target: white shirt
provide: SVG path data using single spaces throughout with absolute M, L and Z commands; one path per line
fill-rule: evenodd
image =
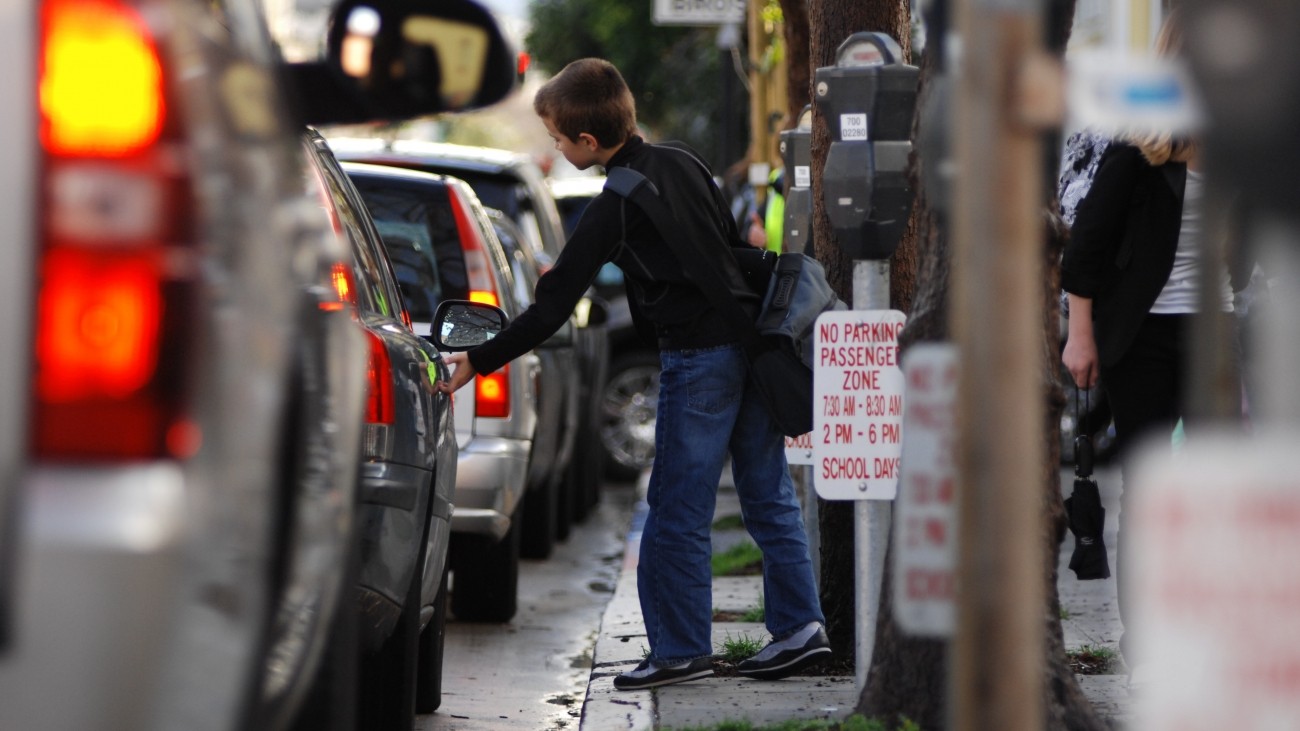
M 1204 179 L 1200 172 L 1188 169 L 1184 194 L 1181 224 L 1173 266 L 1168 280 L 1150 310 L 1151 314 L 1189 314 L 1198 311 L 1198 295 L 1200 259 L 1200 248 L 1203 238 L 1202 216 L 1204 193 Z M 1233 297 L 1226 265 L 1220 265 L 1220 291 L 1221 308 L 1223 312 L 1233 312 Z

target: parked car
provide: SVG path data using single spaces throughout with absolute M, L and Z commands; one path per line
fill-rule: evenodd
M 455 424 L 460 453 L 452 527 L 452 612 L 461 620 L 507 622 L 517 611 L 518 571 L 528 466 L 538 428 L 537 395 L 541 364 L 538 356 L 530 353 L 492 374 L 476 377 L 455 408 Z M 453 178 L 382 166 L 347 163 L 342 164 L 369 209 L 395 269 L 417 334 L 433 335 L 432 322 L 441 300 L 462 299 L 497 305 L 512 319 L 521 311 L 513 271 L 481 204 L 467 184 Z
M 340 297 L 355 309 L 369 344 L 368 389 L 358 514 L 359 570 L 355 588 L 361 656 L 359 719 L 363 729 L 410 729 L 416 711 L 431 712 L 440 706 L 444 625 L 447 617 L 445 581 L 458 453 L 450 397 L 436 390 L 436 382 L 449 374 L 433 344 L 415 334 L 391 264 L 364 202 L 321 138 L 314 131 L 307 136 L 310 158 L 322 187 L 322 199 L 351 246 L 351 261 L 337 272 L 335 280 Z
M 536 351 L 542 361 L 542 376 L 538 394 L 539 423 L 530 458 L 528 485 L 520 553 L 527 558 L 548 558 L 558 537 L 567 537 L 574 510 L 575 490 L 565 480 L 576 447 L 574 443 L 582 407 L 579 391 L 574 382 L 578 369 L 578 356 L 574 342 L 574 317 L 560 331 L 543 343 Z M 524 309 L 532 304 L 542 268 L 517 225 L 497 209 L 486 209 L 488 218 L 513 270 L 518 301 Z
M 343 138 L 330 140 L 340 159 L 382 164 L 453 176 L 468 182 L 486 207 L 499 210 L 518 225 L 544 272 L 556 260 L 566 240 L 559 214 L 539 167 L 528 155 L 497 149 L 416 141 Z M 582 520 L 599 496 L 599 481 L 603 466 L 603 452 L 581 446 L 596 443 L 599 419 L 597 397 L 607 376 L 609 363 L 605 307 L 593 290 L 575 311 L 574 342 L 580 359 L 571 383 L 578 393 L 578 402 L 584 406 L 572 440 L 578 448 L 565 468 L 563 502 L 571 505 L 574 519 Z M 560 523 L 560 537 L 564 537 L 568 522 Z M 569 495 L 581 496 L 570 501 Z
M 650 467 L 654 456 L 660 364 L 656 345 L 639 334 L 632 319 L 622 270 L 609 262 L 599 273 L 593 286 L 608 307 L 608 333 L 609 367 L 599 398 L 599 435 L 606 475 L 616 480 L 631 480 Z M 605 177 L 601 175 L 547 179 L 566 229 L 566 236 L 571 234 L 588 203 L 604 189 Z
M 205 729 L 344 728 L 350 725 L 348 668 L 330 651 L 332 631 L 347 627 L 338 610 L 351 545 L 365 386 L 365 337 L 334 294 L 333 273 L 348 253 L 303 185 L 303 124 L 400 117 L 490 103 L 510 90 L 515 75 L 503 42 L 486 11 L 464 0 L 441 0 L 367 9 L 389 28 L 411 18 L 448 18 L 482 40 L 483 56 L 463 59 L 473 73 L 458 80 L 409 75 L 385 85 L 391 65 L 372 65 L 363 86 L 341 71 L 338 36 L 323 60 L 285 65 L 272 43 L 258 2 L 239 0 L 207 3 L 190 0 L 17 0 L 7 5 L 0 26 L 12 64 L 0 83 L 0 132 L 10 144 L 1 171 L 0 286 L 0 518 L 0 729 Z M 436 51 L 437 39 L 373 38 L 374 52 Z M 428 93 L 471 77 L 467 96 Z M 311 695 L 336 706 L 307 705 L 308 692 L 325 685 L 339 691 Z M 365 12 L 349 1 L 339 12 Z

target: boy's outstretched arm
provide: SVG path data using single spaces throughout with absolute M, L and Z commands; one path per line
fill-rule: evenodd
M 445 355 L 443 359 L 451 370 L 451 374 L 448 380 L 438 382 L 437 387 L 440 392 L 450 394 L 458 390 L 471 380 L 476 374 L 465 353 L 458 352 Z

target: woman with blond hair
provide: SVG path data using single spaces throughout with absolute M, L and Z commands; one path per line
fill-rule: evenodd
M 1069 326 L 1062 361 L 1080 388 L 1089 388 L 1101 380 L 1114 416 L 1117 448 L 1123 475 L 1128 451 L 1140 437 L 1158 432 L 1168 438 L 1184 414 L 1183 398 L 1193 321 L 1199 304 L 1199 276 L 1211 276 L 1218 284 L 1219 310 L 1233 328 L 1233 289 L 1225 261 L 1204 261 L 1199 252 L 1222 250 L 1208 245 L 1202 214 L 1205 187 L 1195 141 L 1162 131 L 1124 136 L 1107 147 L 1088 193 L 1078 207 L 1062 263 L 1062 286 L 1069 299 Z M 1157 40 L 1157 54 L 1173 57 L 1181 54 L 1182 38 L 1177 13 L 1169 14 Z M 1121 500 L 1119 548 L 1119 600 L 1121 621 L 1129 614 L 1124 583 L 1125 517 Z M 1120 650 L 1132 650 L 1127 625 Z M 1135 660 L 1126 652 L 1131 668 Z

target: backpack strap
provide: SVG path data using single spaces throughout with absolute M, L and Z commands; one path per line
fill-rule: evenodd
M 724 278 L 712 261 L 693 238 L 680 235 L 682 227 L 659 195 L 657 187 L 639 172 L 627 167 L 619 166 L 607 170 L 605 189 L 633 202 L 647 215 L 664 241 L 675 254 L 688 280 L 697 287 L 741 336 L 744 348 L 751 358 L 770 348 L 763 340 L 753 322 L 738 301 L 732 296 Z

